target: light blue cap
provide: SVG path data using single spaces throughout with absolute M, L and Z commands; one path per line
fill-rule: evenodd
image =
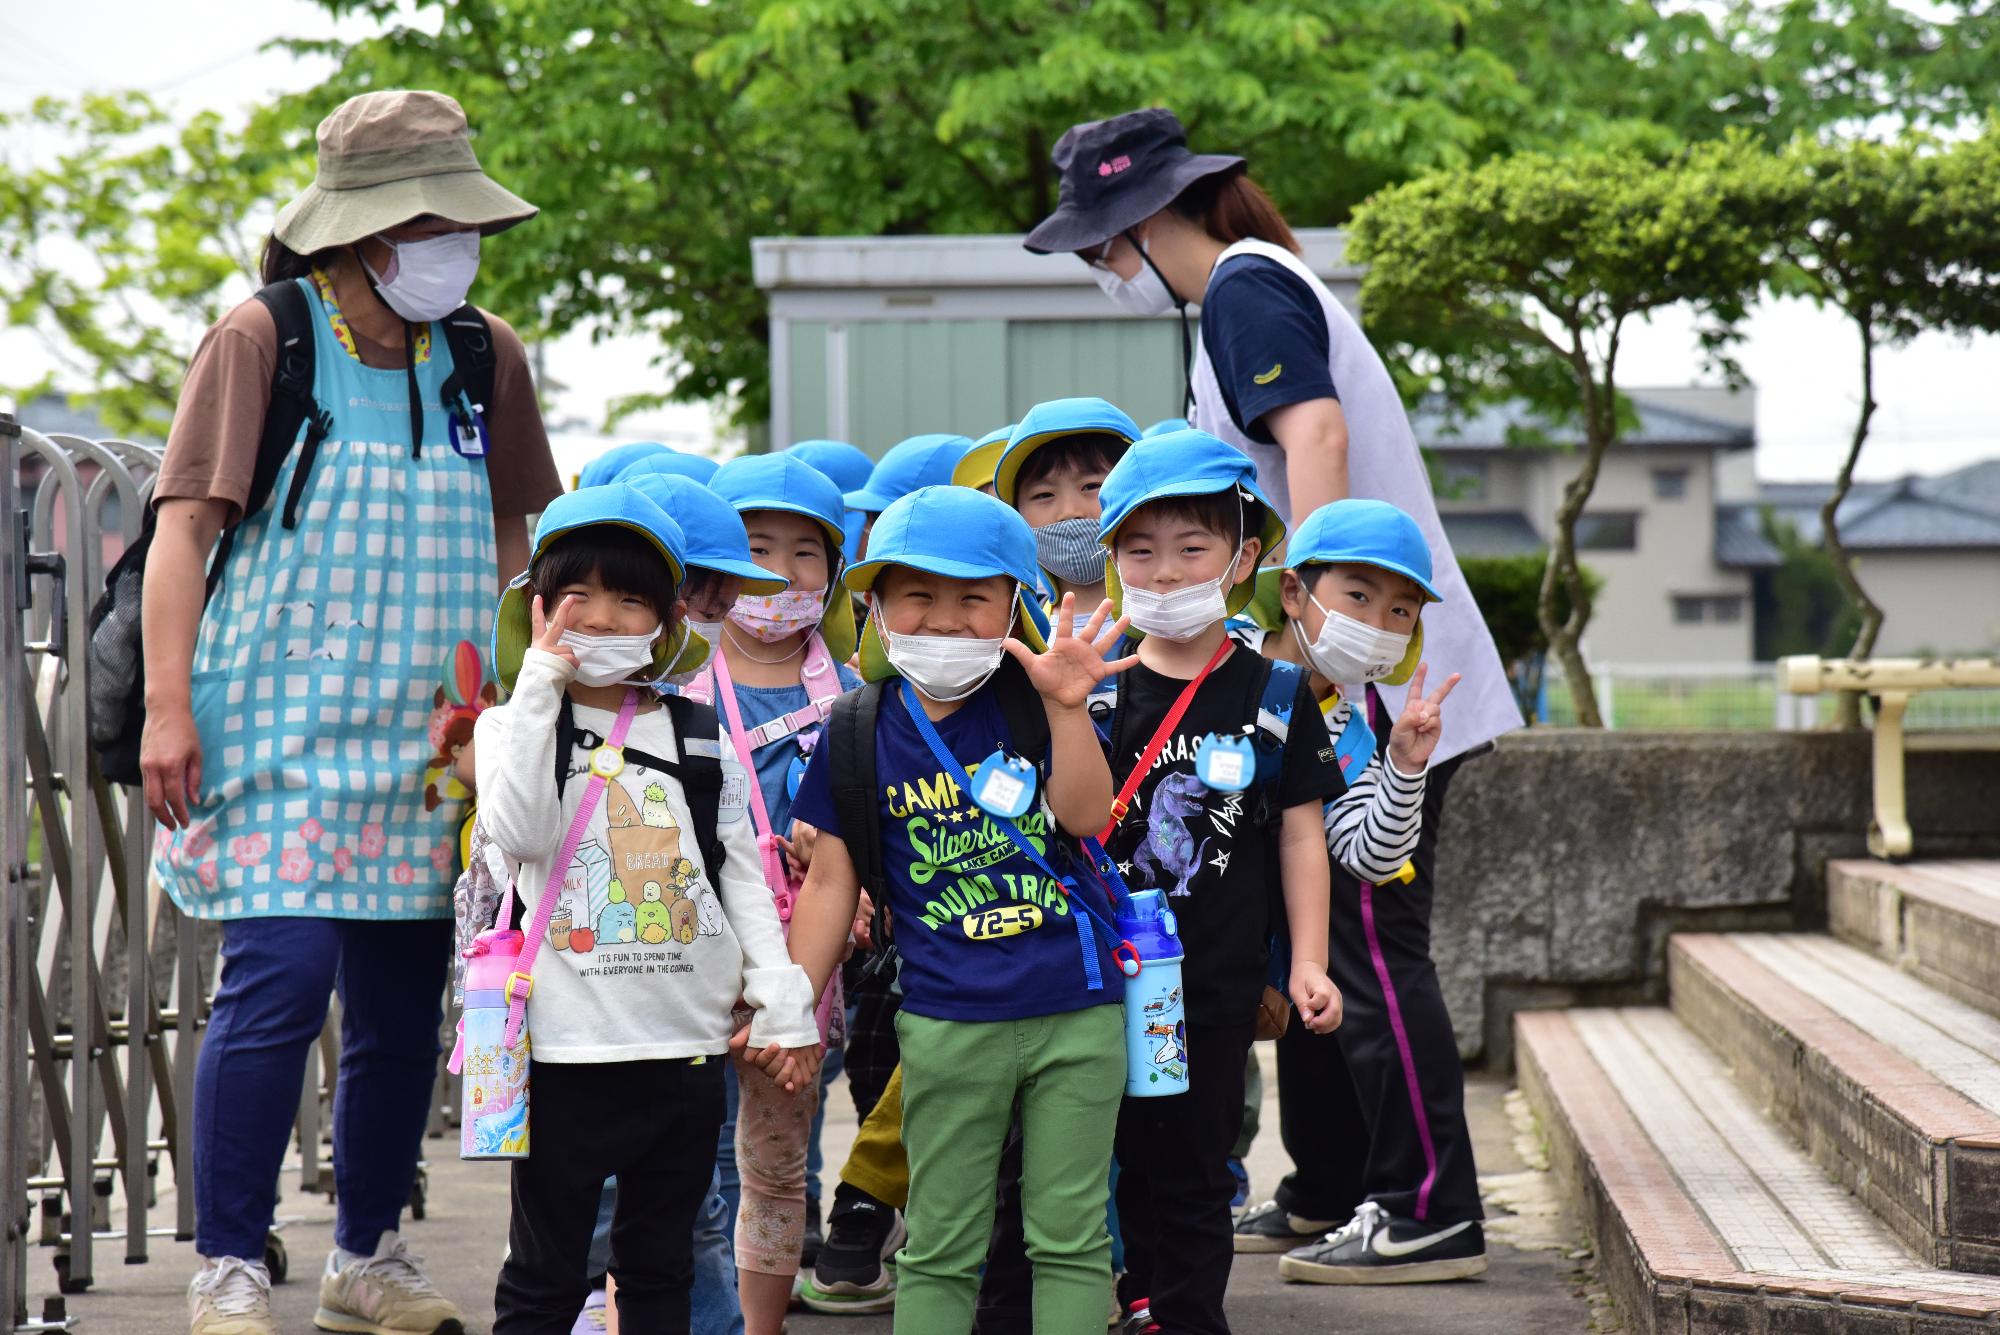
M 1285 562 L 1292 569 L 1315 564 L 1363 564 L 1391 571 L 1415 582 L 1431 601 L 1443 601 L 1432 582 L 1432 554 L 1421 528 L 1411 516 L 1391 503 L 1375 499 L 1349 498 L 1324 505 L 1312 512 L 1292 533 Z
M 1016 500 L 1016 477 L 1028 458 L 1043 445 L 1065 437 L 1082 434 L 1105 435 L 1124 447 L 1139 439 L 1139 429 L 1131 417 L 1103 398 L 1088 396 L 1049 400 L 1033 406 L 1012 429 L 1007 448 L 999 459 L 993 480 L 996 495 L 1011 506 Z
M 874 461 L 860 448 L 848 442 L 824 439 L 797 441 L 782 452 L 798 457 L 827 476 L 844 492 L 865 488 L 874 469 Z
M 577 489 L 599 486 L 614 481 L 622 470 L 641 459 L 655 455 L 675 453 L 669 446 L 656 442 L 635 442 L 613 447 L 586 463 L 577 475 L 575 483 Z
M 1016 601 L 1023 641 L 1038 652 L 1047 647 L 1047 617 L 1032 596 L 1039 577 L 1034 533 L 1013 508 L 975 489 L 947 484 L 919 488 L 896 500 L 878 516 L 870 533 L 865 559 L 846 572 L 846 586 L 858 594 L 870 590 L 883 570 L 896 565 L 950 578 L 974 580 L 1005 575 L 1018 585 Z M 861 671 L 866 680 L 877 680 L 891 672 L 877 632 L 876 616 L 870 616 L 861 636 Z
M 767 510 L 791 512 L 818 522 L 828 537 L 829 552 L 843 557 L 836 565 L 844 563 L 846 510 L 838 487 L 826 475 L 789 451 L 741 456 L 723 465 L 708 486 L 740 514 Z M 834 659 L 843 661 L 853 654 L 856 634 L 851 600 L 836 595 L 830 588 L 826 614 L 819 629 Z M 829 573 L 838 579 L 837 568 Z
M 874 513 L 882 512 L 897 499 L 921 487 L 950 484 L 955 466 L 973 447 L 973 442 L 965 436 L 945 433 L 934 433 L 910 437 L 888 450 L 876 464 L 866 485 L 845 495 L 845 503 L 849 508 Z
M 1107 475 L 1098 493 L 1101 508 L 1099 541 L 1109 548 L 1119 527 L 1140 507 L 1155 501 L 1230 493 L 1258 502 L 1262 508 L 1262 524 L 1258 535 L 1261 554 L 1268 554 L 1285 538 L 1284 522 L 1256 482 L 1256 466 L 1248 456 L 1207 432 L 1190 429 L 1141 440 L 1130 448 Z M 1233 615 L 1247 605 L 1255 591 L 1254 580 L 1245 580 L 1228 591 L 1228 611 Z M 1107 562 L 1107 594 L 1122 609 L 1122 587 L 1115 560 Z
M 686 563 L 686 538 L 679 524 L 655 502 L 628 484 L 606 484 L 570 492 L 551 501 L 536 524 L 531 561 L 540 557 L 555 540 L 575 530 L 592 527 L 620 527 L 637 532 L 652 542 L 667 563 L 676 587 L 682 582 Z M 531 591 L 526 570 L 512 581 L 502 596 L 495 623 L 493 653 L 495 673 L 502 686 L 511 691 L 523 657 L 532 640 Z M 681 621 L 670 635 L 663 635 L 654 647 L 654 673 L 661 676 L 695 670 L 707 659 L 707 643 Z
M 680 525 L 685 539 L 686 565 L 690 568 L 714 571 L 742 578 L 744 592 L 758 596 L 780 592 L 789 584 L 785 578 L 754 563 L 740 514 L 725 500 L 691 477 L 660 473 L 642 473 L 631 478 L 628 484 L 657 504 Z
M 1165 418 L 1143 429 L 1142 438 L 1151 438 L 1156 436 L 1189 429 L 1190 423 L 1184 418 Z
M 720 467 L 718 462 L 706 456 L 662 448 L 664 452 L 644 455 L 618 469 L 614 481 L 635 482 L 640 476 L 657 475 L 684 477 L 705 485 Z

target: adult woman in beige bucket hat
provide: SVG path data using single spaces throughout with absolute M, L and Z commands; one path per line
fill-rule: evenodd
M 153 871 L 186 913 L 222 921 L 222 974 L 197 1073 L 193 1114 L 198 1248 L 208 1263 L 189 1291 L 196 1335 L 261 1335 L 274 1330 L 262 1257 L 306 1056 L 337 986 L 343 1002 L 343 1042 L 335 1113 L 336 1249 L 320 1279 L 319 1328 L 355 1332 L 461 1332 L 462 1313 L 434 1289 L 397 1233 L 429 1111 L 447 966 L 457 813 L 424 810 L 423 776 L 440 676 L 489 639 L 496 590 L 528 561 L 527 517 L 561 492 L 521 342 L 504 322 L 462 304 L 477 272 L 479 243 L 536 212 L 481 172 L 460 106 L 439 92 L 386 91 L 349 99 L 319 125 L 317 179 L 280 213 L 264 254 L 265 289 L 210 329 L 191 363 L 154 495 L 158 513 L 143 602 L 147 712 L 141 759 L 148 803 L 162 825 Z M 298 434 L 267 428 L 304 383 L 313 399 Z M 204 606 L 203 571 L 228 525 L 234 527 Z M 284 455 L 274 477 L 258 458 Z

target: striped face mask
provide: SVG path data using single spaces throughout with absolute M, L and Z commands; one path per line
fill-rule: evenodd
M 1085 586 L 1096 584 L 1104 579 L 1106 552 L 1098 539 L 1099 521 L 1093 518 L 1080 517 L 1055 521 L 1034 529 L 1038 560 L 1042 567 L 1067 584 Z

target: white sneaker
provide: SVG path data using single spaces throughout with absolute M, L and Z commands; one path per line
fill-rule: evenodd
M 437 1291 L 420 1268 L 421 1262 L 395 1230 L 382 1233 L 374 1256 L 338 1265 L 338 1255 L 331 1255 L 320 1286 L 320 1305 L 313 1321 L 318 1330 L 366 1335 L 464 1335 L 464 1313 Z
M 266 1266 L 235 1257 L 211 1258 L 189 1286 L 190 1335 L 278 1335 L 270 1307 L 270 1276 Z

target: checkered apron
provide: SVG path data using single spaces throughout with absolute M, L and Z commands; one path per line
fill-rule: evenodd
M 337 308 L 302 278 L 327 321 L 315 329 L 315 393 L 335 424 L 311 467 L 293 531 L 279 522 L 301 454 L 296 449 L 278 475 L 270 504 L 241 524 L 221 582 L 202 619 L 193 664 L 191 703 L 202 746 L 202 789 L 190 829 L 159 835 L 155 871 L 182 910 L 200 918 L 299 916 L 386 920 L 450 917 L 458 803 L 425 811 L 423 786 L 434 700 L 457 642 L 488 645 L 495 602 L 494 525 L 484 461 L 456 453 L 439 391 L 453 364 L 440 326 L 430 326 L 429 355 L 416 369 L 423 412 L 422 451 L 412 455 L 407 370 L 365 367 L 347 348 Z

